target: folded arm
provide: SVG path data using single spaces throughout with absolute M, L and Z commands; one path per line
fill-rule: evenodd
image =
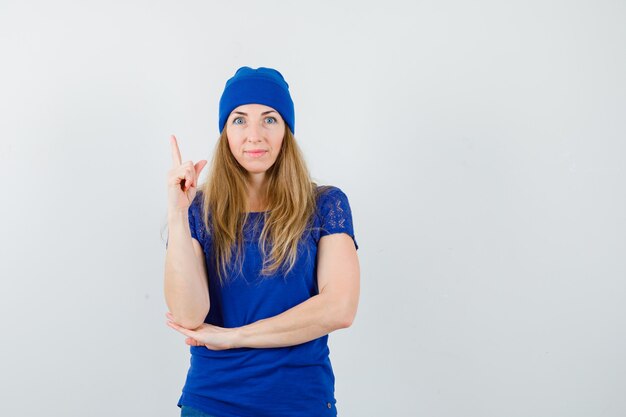
M 318 294 L 276 316 L 262 320 L 234 329 L 234 347 L 268 348 L 290 346 L 308 342 L 330 333 L 335 330 L 351 326 L 356 315 L 360 290 L 360 269 L 355 246 L 351 237 L 343 232 L 321 237 L 318 245 L 317 268 Z

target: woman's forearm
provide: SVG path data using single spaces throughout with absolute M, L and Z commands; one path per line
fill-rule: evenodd
M 166 303 L 175 320 L 183 326 L 192 329 L 196 328 L 202 324 L 208 313 L 210 305 L 208 286 L 205 267 L 199 262 L 194 250 L 193 242 L 190 231 L 187 211 L 175 211 L 168 213 L 168 240 L 165 261 L 164 291 Z
M 350 326 L 341 303 L 332 298 L 330 294 L 320 293 L 274 317 L 263 319 L 241 327 L 233 329 L 235 333 L 235 347 L 267 348 L 291 346 L 307 342 L 318 338 L 330 333 L 335 330 Z

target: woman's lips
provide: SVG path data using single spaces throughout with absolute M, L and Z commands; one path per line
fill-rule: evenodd
M 265 151 L 246 151 L 246 153 L 250 156 L 254 158 L 257 158 L 265 154 L 267 152 Z

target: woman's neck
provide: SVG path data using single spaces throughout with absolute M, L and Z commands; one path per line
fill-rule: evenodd
M 264 211 L 266 205 L 265 196 L 265 192 L 266 184 L 264 180 L 264 176 L 260 175 L 250 175 L 248 186 L 248 211 Z

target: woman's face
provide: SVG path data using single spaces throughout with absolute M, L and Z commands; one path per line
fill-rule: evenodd
M 262 179 L 265 173 L 275 162 L 280 151 L 285 131 L 285 123 L 280 114 L 271 107 L 259 104 L 246 104 L 235 108 L 230 114 L 226 122 L 227 137 L 230 149 L 237 161 L 251 174 L 260 174 Z

